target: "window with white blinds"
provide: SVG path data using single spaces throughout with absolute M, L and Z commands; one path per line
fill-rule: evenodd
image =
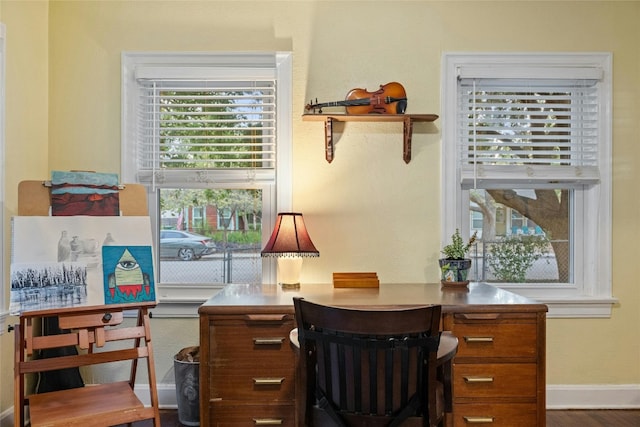
M 276 262 L 260 258 L 260 250 L 270 235 L 278 212 L 291 210 L 292 166 L 292 110 L 292 52 L 122 52 L 122 182 L 143 184 L 147 191 L 148 208 L 153 227 L 156 281 L 161 302 L 157 314 L 172 316 L 192 315 L 199 304 L 227 283 L 276 283 Z M 171 237 L 166 230 L 176 231 Z
M 455 53 L 442 54 L 442 242 L 446 242 L 457 228 L 466 237 L 477 231 L 479 244 L 474 254 L 475 280 L 482 280 L 548 304 L 550 317 L 608 317 L 611 313 L 612 296 L 611 283 L 612 187 L 612 54 L 607 52 Z M 546 239 L 538 258 L 525 268 L 520 265 L 527 244 L 537 239 Z M 502 273 L 520 268 L 523 274 L 516 278 Z M 511 249 L 514 257 L 498 259 Z
M 569 68 L 565 67 L 538 67 L 502 70 L 497 67 L 487 69 L 470 67 L 458 71 L 458 139 L 460 170 L 463 186 L 481 188 L 496 184 L 507 178 L 511 187 L 536 185 L 570 186 L 596 183 L 599 179 L 601 128 L 602 119 L 600 85 L 603 71 L 598 67 Z
M 275 165 L 276 139 L 276 96 L 274 80 L 230 80 L 160 79 L 146 78 L 139 79 L 140 109 L 138 128 L 139 142 L 138 161 L 140 173 L 159 171 L 184 170 L 192 171 L 216 169 L 273 169 Z

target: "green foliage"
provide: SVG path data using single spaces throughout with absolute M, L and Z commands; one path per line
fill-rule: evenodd
M 161 189 L 160 207 L 162 211 L 179 212 L 185 208 L 196 206 L 196 207 L 209 205 L 216 206 L 220 209 L 225 208 L 229 208 L 233 211 L 242 211 L 253 212 L 255 211 L 261 197 L 261 190 L 249 189 Z
M 261 105 L 256 105 L 254 100 L 262 95 L 262 91 L 258 89 L 251 91 L 229 91 L 218 87 L 210 90 L 165 90 L 161 92 L 160 152 L 161 166 L 168 169 L 214 169 L 238 167 L 256 167 L 256 154 L 259 159 L 261 154 L 254 151 L 259 149 L 237 143 L 241 139 L 261 142 L 263 135 L 262 125 L 251 120 L 254 115 L 261 115 L 263 111 Z
M 460 234 L 459 229 L 456 229 L 455 233 L 452 236 L 452 242 L 444 247 L 441 252 L 444 254 L 446 259 L 464 259 L 467 253 L 476 240 L 477 235 L 477 231 L 473 234 L 469 241 L 465 244 Z
M 500 280 L 513 283 L 521 283 L 526 281 L 526 271 L 541 257 L 549 242 L 545 236 L 538 236 L 524 235 L 520 236 L 513 235 L 503 237 L 500 241 L 493 244 L 490 248 L 486 258 L 489 267 L 494 275 Z
M 261 230 L 244 231 L 227 231 L 227 242 L 234 244 L 247 245 L 256 244 L 260 245 L 261 241 Z M 222 244 L 224 241 L 224 231 L 217 231 L 211 238 L 218 244 Z

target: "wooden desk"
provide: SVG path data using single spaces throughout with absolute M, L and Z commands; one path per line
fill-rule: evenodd
M 547 306 L 489 285 L 472 283 L 466 291 L 442 289 L 439 284 L 381 284 L 379 288 L 335 289 L 330 285 L 315 285 L 303 284 L 299 290 L 283 291 L 278 285 L 229 285 L 200 307 L 200 420 L 202 426 L 237 427 L 263 425 L 295 426 L 299 424 L 295 408 L 295 358 L 289 342 L 289 333 L 295 327 L 292 298 L 297 295 L 322 304 L 351 307 L 368 306 L 384 307 L 443 304 L 442 329 L 452 331 L 459 339 L 459 349 L 454 361 L 454 413 L 447 420 L 447 425 L 457 427 L 478 424 L 493 426 L 545 427 L 545 326 Z

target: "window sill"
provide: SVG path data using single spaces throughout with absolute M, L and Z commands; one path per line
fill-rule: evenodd
M 226 285 L 223 284 L 164 284 L 158 286 L 157 291 L 159 298 L 159 304 L 152 311 L 154 317 L 172 317 L 179 318 L 198 317 L 198 308 L 207 300 L 214 295 Z
M 575 295 L 575 289 L 551 289 L 551 287 L 523 288 L 516 285 L 499 286 L 511 292 L 533 299 L 547 305 L 549 309 L 547 318 L 610 318 L 613 306 L 619 302 L 615 297 L 596 297 L 580 295 Z M 196 285 L 174 284 L 158 286 L 159 304 L 152 311 L 154 317 L 170 317 L 181 318 L 198 317 L 198 307 L 223 288 L 225 284 L 200 284 Z M 0 322 L 4 319 L 0 315 Z
M 599 296 L 583 295 L 579 293 L 577 289 L 573 287 L 565 288 L 559 288 L 554 285 L 544 285 L 523 287 L 520 285 L 504 285 L 500 286 L 493 284 L 503 289 L 535 300 L 547 305 L 549 310 L 546 318 L 611 318 L 612 308 L 619 301 L 611 296 Z
M 538 300 L 549 307 L 547 318 L 610 318 L 613 306 L 619 302 L 614 298 L 601 298 L 585 297 L 576 299 L 563 299 L 559 300 L 538 298 Z

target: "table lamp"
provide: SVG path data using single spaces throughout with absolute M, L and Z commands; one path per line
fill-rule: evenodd
M 284 288 L 297 288 L 300 284 L 300 274 L 302 266 L 303 257 L 319 257 L 319 252 L 313 244 L 309 236 L 301 213 L 278 213 L 275 225 L 273 231 L 269 240 L 261 253 L 262 257 L 277 257 L 278 273 L 278 282 Z

